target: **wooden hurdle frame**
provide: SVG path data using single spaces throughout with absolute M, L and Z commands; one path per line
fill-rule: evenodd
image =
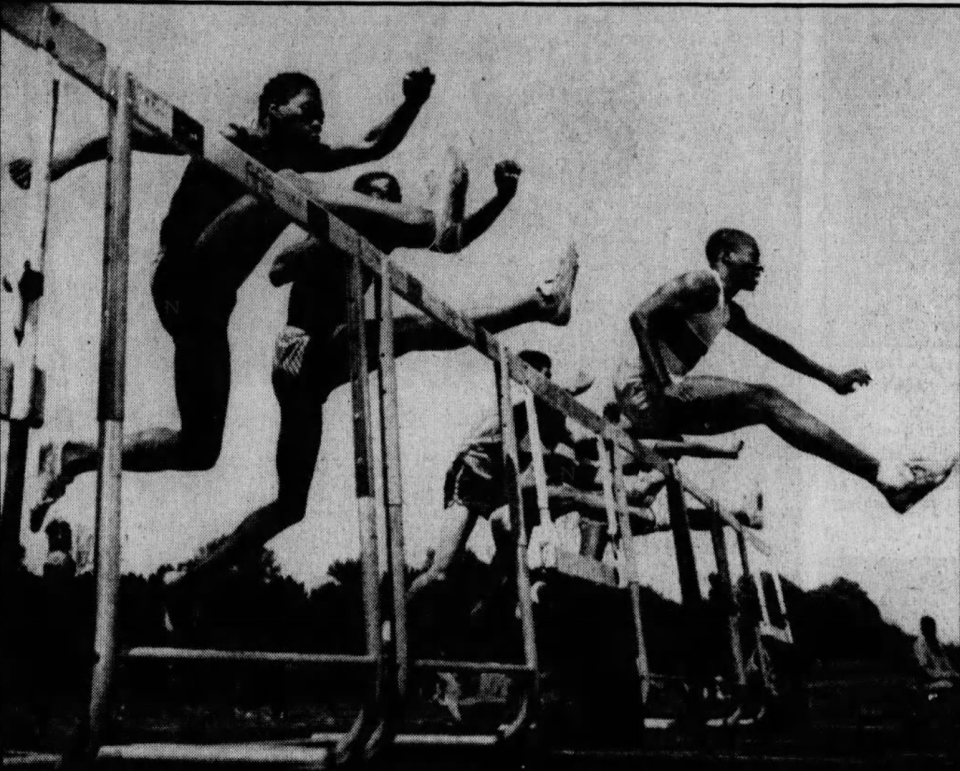
M 666 474 L 679 511 L 685 493 L 700 501 L 721 526 L 733 528 L 745 550 L 747 541 L 767 555 L 770 547 L 704 491 L 680 475 L 672 458 L 691 448 L 686 443 L 634 439 L 575 400 L 425 288 L 415 277 L 401 270 L 358 233 L 335 218 L 295 186 L 186 114 L 123 70 L 110 64 L 105 46 L 47 3 L 15 3 L 2 6 L 0 26 L 27 46 L 46 51 L 61 67 L 107 102 L 110 121 L 99 403 L 100 449 L 97 490 L 97 613 L 89 719 L 74 756 L 78 761 L 158 759 L 204 762 L 219 759 L 231 762 L 255 759 L 313 765 L 371 758 L 391 743 L 411 745 L 486 746 L 501 744 L 536 731 L 539 702 L 539 673 L 531 603 L 524 505 L 518 479 L 518 455 L 510 392 L 514 381 L 597 436 L 600 443 L 611 523 L 621 535 L 621 558 L 617 581 L 629 589 L 638 636 L 638 670 L 643 700 L 649 677 L 640 616 L 639 593 L 623 479 L 625 453 Z M 228 173 L 253 193 L 275 205 L 299 225 L 327 239 L 352 257 L 350 285 L 351 374 L 356 477 L 367 648 L 363 655 L 250 652 L 141 648 L 118 653 L 115 648 L 115 613 L 120 574 L 120 503 L 130 195 L 131 131 L 137 128 L 164 138 L 183 151 Z M 407 649 L 402 509 L 391 296 L 395 293 L 450 329 L 495 364 L 510 515 L 516 537 L 516 582 L 523 635 L 524 663 L 411 660 Z M 119 659 L 250 661 L 306 666 L 360 666 L 373 671 L 360 715 L 345 735 L 315 738 L 304 744 L 251 749 L 241 745 L 230 749 L 175 745 L 108 746 L 110 686 Z M 410 669 L 506 673 L 523 681 L 525 690 L 517 715 L 493 736 L 401 735 L 399 728 Z M 380 330 L 379 387 L 386 545 L 392 593 L 391 613 L 383 620 L 378 599 L 379 565 L 369 385 L 361 271 L 371 270 L 377 281 Z M 678 514 L 673 531 L 680 544 L 687 521 Z M 688 584 L 691 565 L 681 566 L 682 581 Z

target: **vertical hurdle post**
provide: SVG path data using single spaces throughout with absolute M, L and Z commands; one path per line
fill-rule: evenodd
M 535 398 L 531 389 L 524 385 L 523 393 L 528 422 L 528 428 L 537 502 L 539 514 L 539 524 L 543 527 L 550 527 L 552 523 L 549 507 L 548 483 L 543 456 L 543 446 L 540 434 Z
M 676 473 L 676 461 L 670 461 L 666 484 L 671 527 L 676 555 L 684 613 L 684 629 L 686 637 L 685 651 L 688 661 L 688 671 L 694 682 L 694 687 L 691 692 L 691 707 L 698 717 L 702 714 L 703 701 L 701 692 L 705 679 L 704 669 L 693 644 L 693 640 L 697 630 L 697 621 L 702 609 L 702 601 L 692 540 L 682 484 Z
M 110 686 L 116 658 L 116 619 L 121 567 L 121 472 L 124 408 L 131 167 L 131 86 L 129 74 L 122 69 L 112 73 L 115 100 L 109 103 L 109 149 L 107 161 L 106 218 L 99 384 L 99 458 L 96 509 L 96 617 L 92 684 L 89 708 L 86 754 L 93 757 L 100 745 L 108 717 Z
M 617 509 L 620 548 L 622 557 L 622 562 L 627 572 L 626 576 L 637 643 L 637 666 L 640 683 L 641 718 L 645 717 L 646 707 L 650 684 L 650 671 L 643 624 L 637 558 L 627 507 L 628 503 L 623 470 L 623 453 L 611 443 L 603 442 L 604 452 L 600 458 L 607 468 L 612 468 L 612 480 L 614 499 Z
M 526 720 L 528 726 L 535 726 L 539 718 L 539 667 L 532 607 L 529 568 L 527 560 L 528 541 L 519 476 L 519 453 L 514 421 L 511 393 L 512 384 L 509 363 L 510 354 L 505 346 L 499 345 L 495 368 L 502 439 L 502 446 L 506 495 L 509 506 L 511 526 L 515 535 L 515 561 L 517 594 L 520 610 L 525 662 L 532 670 L 529 684 Z
M 721 600 L 726 607 L 726 612 L 729 642 L 735 677 L 739 686 L 743 687 L 746 681 L 743 658 L 738 629 L 738 615 L 734 599 L 730 566 L 723 523 L 711 510 L 710 515 L 710 531 L 722 595 Z
M 373 450 L 371 432 L 371 411 L 365 317 L 363 277 L 358 243 L 356 253 L 352 256 L 347 295 L 353 436 L 354 442 L 354 466 L 360 541 L 360 553 L 366 646 L 365 653 L 377 659 L 375 678 L 367 697 L 365 707 L 350 729 L 339 741 L 333 755 L 337 763 L 346 763 L 360 751 L 371 727 L 371 722 L 382 716 L 374 714 L 383 701 L 383 668 L 379 578 L 380 571 L 378 549 L 377 515 L 374 497 Z M 375 704 L 376 710 L 367 709 Z
M 43 122 L 44 144 L 32 169 L 33 184 L 31 212 L 26 220 L 35 226 L 29 229 L 30 248 L 19 284 L 21 316 L 18 320 L 16 357 L 11 367 L 5 362 L 0 362 L 0 377 L 4 382 L 0 390 L 0 414 L 10 421 L 2 504 L 0 508 L 0 564 L 4 571 L 14 571 L 19 562 L 21 524 L 30 428 L 41 426 L 43 403 L 43 374 L 36 366 L 39 329 L 39 305 L 43 294 L 44 266 L 47 247 L 51 193 L 50 169 L 54 148 L 59 101 L 60 82 L 55 73 L 55 62 L 45 51 L 35 55 L 42 60 L 41 68 L 49 86 L 49 91 L 41 101 L 44 106 Z
M 386 524 L 389 546 L 393 609 L 393 650 L 396 669 L 396 695 L 401 701 L 406 697 L 409 665 L 406 608 L 406 566 L 403 521 L 403 505 L 400 460 L 400 443 L 396 367 L 394 348 L 393 288 L 391 278 L 392 263 L 386 257 L 382 262 L 382 275 L 377 279 L 379 327 L 379 383 L 383 487 L 386 515 Z

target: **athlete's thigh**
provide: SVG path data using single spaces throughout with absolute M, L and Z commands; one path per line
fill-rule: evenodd
M 724 433 L 757 424 L 758 416 L 752 406 L 754 386 L 738 381 L 718 376 L 689 376 L 665 389 L 661 408 L 667 412 L 667 421 L 674 431 L 681 434 L 710 435 Z
M 310 339 L 297 366 L 288 366 L 284 369 L 275 369 L 273 378 L 275 392 L 279 403 L 281 416 L 277 452 L 277 470 L 281 497 L 293 496 L 304 499 L 309 490 L 321 445 L 323 408 L 328 392 L 323 364 L 322 345 Z

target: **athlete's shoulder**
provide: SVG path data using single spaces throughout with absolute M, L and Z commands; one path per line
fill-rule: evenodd
M 677 294 L 689 299 L 694 299 L 704 302 L 711 302 L 715 304 L 720 298 L 722 291 L 720 284 L 714 272 L 709 270 L 693 270 L 681 274 L 675 278 L 672 284 L 672 288 Z

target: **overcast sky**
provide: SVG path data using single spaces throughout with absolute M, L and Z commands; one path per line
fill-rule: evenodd
M 471 167 L 471 206 L 493 194 L 491 168 L 498 159 L 514 158 L 525 168 L 518 196 L 493 230 L 458 258 L 402 254 L 402 262 L 458 308 L 524 291 L 550 272 L 569 239 L 581 246 L 582 266 L 571 325 L 563 331 L 534 324 L 502 336 L 511 347 L 538 345 L 554 356 L 560 376 L 583 368 L 599 380 L 584 401 L 598 408 L 609 395 L 609 374 L 629 310 L 660 283 L 681 271 L 703 266 L 703 242 L 717 226 L 742 227 L 758 238 L 767 268 L 758 291 L 742 300 L 751 317 L 833 369 L 867 366 L 875 383 L 848 398 L 782 369 L 729 336 L 722 336 L 700 369 L 753 382 L 771 382 L 868 450 L 891 456 L 956 450 L 960 430 L 958 262 L 960 79 L 960 15 L 944 10 L 627 8 L 619 9 L 110 6 L 82 5 L 67 10 L 137 76 L 212 128 L 252 120 L 260 87 L 274 73 L 295 68 L 316 77 L 324 93 L 328 141 L 353 141 L 399 103 L 404 72 L 427 65 L 438 75 L 433 95 L 401 148 L 379 165 L 399 176 L 407 201 L 425 197 L 424 176 L 455 142 Z M 862 584 L 889 618 L 913 631 L 922 612 L 937 615 L 946 639 L 958 638 L 958 485 L 954 479 L 904 517 L 893 514 L 873 488 L 815 459 L 803 457 L 764 429 L 750 429 L 741 462 L 686 461 L 688 472 L 729 502 L 760 486 L 768 503 L 766 533 L 784 573 L 808 588 L 843 574 Z M 125 568 L 146 572 L 183 559 L 275 494 L 274 449 L 279 414 L 268 379 L 274 337 L 284 318 L 286 293 L 268 286 L 265 261 L 244 287 L 231 323 L 233 386 L 224 452 L 214 471 L 124 476 Z M 47 424 L 34 440 L 75 435 L 94 438 L 103 198 L 103 164 L 74 173 L 55 186 L 41 355 L 48 371 Z M 493 403 L 493 372 L 477 353 L 409 355 L 399 367 L 404 487 L 410 560 L 420 563 L 441 514 L 443 474 L 470 425 Z M 158 323 L 147 289 L 160 221 L 185 164 L 183 159 L 137 156 L 134 171 L 127 416 L 131 429 L 177 420 L 172 391 L 172 346 Z M 324 443 L 306 521 L 271 543 L 286 571 L 311 585 L 321 580 L 330 560 L 356 553 L 348 395 L 342 388 L 327 402 Z M 27 69 L 36 56 L 5 35 L 2 50 L 2 156 L 29 153 L 40 83 Z M 64 87 L 59 146 L 103 130 L 104 108 L 80 85 Z M 4 178 L 1 184 L 4 271 L 24 241 L 24 196 Z M 678 596 L 669 537 L 657 535 L 642 545 L 643 573 L 659 590 Z M 89 530 L 93 522 L 93 477 L 77 482 L 53 513 Z M 43 538 L 28 537 L 30 559 L 43 557 Z M 4 301 L 4 336 L 9 334 L 9 303 Z M 701 548 L 705 574 L 713 559 Z

